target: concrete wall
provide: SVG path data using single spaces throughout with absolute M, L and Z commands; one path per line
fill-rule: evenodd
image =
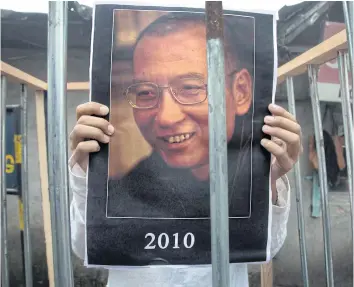
M 322 218 L 311 218 L 311 210 L 312 182 L 304 178 L 311 174 L 307 157 L 308 136 L 313 133 L 312 114 L 310 102 L 307 95 L 297 95 L 299 99 L 297 106 L 297 115 L 303 129 L 304 143 L 304 152 L 301 162 L 305 221 L 306 227 L 307 253 L 311 286 L 321 287 L 325 285 L 324 259 L 322 225 Z M 31 216 L 31 231 L 35 280 L 34 286 L 48 286 L 45 253 L 45 246 L 43 228 L 43 217 L 42 213 L 37 140 L 34 93 L 30 90 L 29 97 L 29 185 Z M 347 192 L 330 192 L 330 204 L 332 235 L 333 261 L 334 265 L 336 286 L 346 287 L 351 285 L 352 256 L 351 239 L 350 210 Z M 274 260 L 274 270 L 275 286 L 302 286 L 301 276 L 299 246 L 298 241 L 296 204 L 293 175 L 290 174 L 292 193 L 291 197 L 292 203 L 291 212 L 288 227 L 288 236 L 285 244 Z M 17 200 L 9 195 L 8 202 L 9 238 L 9 253 L 11 277 L 11 287 L 24 286 L 22 278 L 20 238 L 18 229 Z M 46 52 L 12 50 L 2 50 L 2 60 L 46 81 Z M 89 71 L 89 53 L 85 51 L 69 51 L 68 66 L 68 81 L 88 81 Z M 82 267 L 82 263 L 73 256 L 75 275 L 75 286 L 104 286 L 106 272 L 101 270 L 87 270 Z M 70 93 L 67 98 L 68 134 L 75 124 L 75 109 L 78 104 L 88 101 L 88 93 Z M 7 104 L 15 104 L 19 103 L 20 86 L 9 83 L 8 87 Z M 250 266 L 250 276 L 252 286 L 259 286 L 259 266 Z M 286 107 L 286 101 L 277 102 Z

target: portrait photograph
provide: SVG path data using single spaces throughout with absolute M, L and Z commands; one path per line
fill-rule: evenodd
M 110 111 L 106 118 L 114 127 L 115 131 L 108 144 L 102 144 L 99 152 L 90 155 L 86 217 L 86 266 L 125 266 L 138 267 L 156 265 L 202 265 L 211 263 L 210 196 L 209 163 L 210 158 L 209 143 L 210 138 L 208 120 L 209 97 L 225 97 L 228 184 L 230 249 L 230 263 L 266 261 L 269 256 L 269 237 L 271 225 L 271 195 L 269 191 L 270 155 L 260 146 L 260 140 L 265 136 L 261 130 L 264 116 L 268 114 L 267 105 L 273 101 L 275 90 L 276 51 L 274 36 L 275 18 L 273 14 L 248 11 L 224 10 L 223 21 L 223 37 L 225 64 L 225 93 L 220 95 L 208 95 L 207 31 L 204 7 L 177 7 L 145 6 L 123 5 L 118 4 L 95 4 L 94 11 L 90 71 L 90 100 L 108 106 Z
M 118 9 L 113 11 L 114 15 L 112 43 L 111 104 L 110 120 L 118 132 L 113 135 L 109 150 L 109 176 L 107 188 L 107 217 L 177 218 L 210 218 L 209 173 L 209 138 L 208 115 L 206 30 L 204 13 L 151 11 Z M 251 209 L 252 173 L 240 173 L 238 168 L 251 165 L 252 147 L 252 131 L 247 133 L 241 128 L 247 125 L 252 128 L 254 52 L 254 17 L 231 15 L 225 15 L 224 36 L 226 59 L 226 105 L 229 177 L 229 203 L 230 217 L 249 217 Z M 128 45 L 125 36 L 133 26 L 136 32 L 135 36 L 129 33 L 129 45 L 132 50 L 132 59 L 130 63 L 120 60 L 120 50 Z M 238 119 L 246 114 L 250 115 L 249 122 L 243 122 Z M 131 75 L 126 75 L 126 65 L 130 65 Z M 237 26 L 241 31 L 232 29 Z M 127 83 L 122 83 L 123 76 Z

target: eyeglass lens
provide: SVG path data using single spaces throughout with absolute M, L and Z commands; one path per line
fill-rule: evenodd
M 205 100 L 206 96 L 206 89 L 204 81 L 200 79 L 182 79 L 184 80 L 175 81 L 169 85 L 170 90 L 173 95 L 179 103 L 184 104 L 194 104 L 199 103 Z M 156 106 L 159 100 L 160 92 L 162 95 L 162 88 L 153 83 L 138 83 L 130 86 L 127 90 L 127 97 L 130 103 L 134 106 L 138 108 L 145 108 L 152 107 Z

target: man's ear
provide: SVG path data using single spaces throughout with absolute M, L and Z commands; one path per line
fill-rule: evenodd
M 249 111 L 252 102 L 253 94 L 253 87 L 252 79 L 249 73 L 246 69 L 242 69 L 242 70 L 234 75 L 234 77 L 232 85 L 232 89 L 235 107 L 236 113 L 236 115 L 241 116 L 245 114 Z

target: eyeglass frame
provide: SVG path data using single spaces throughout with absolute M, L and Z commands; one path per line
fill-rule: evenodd
M 148 82 L 144 82 L 132 84 L 127 88 L 124 94 L 128 101 L 131 106 L 135 109 L 152 109 L 156 107 L 159 103 L 161 98 L 162 93 L 161 90 L 168 88 L 170 93 L 177 102 L 182 105 L 194 105 L 199 104 L 203 102 L 207 99 L 207 84 L 205 83 L 201 86 L 206 89 L 205 90 L 205 96 L 203 100 L 191 103 L 184 103 L 179 100 L 176 92 L 175 94 L 170 84 L 169 85 L 161 86 L 153 82 L 146 81 Z M 129 100 L 128 96 L 128 92 L 130 88 L 140 84 L 149 84 L 154 86 L 158 90 L 157 101 L 155 105 L 148 107 L 138 107 Z M 188 80 L 200 80 L 204 82 L 205 81 L 198 78 L 188 78 Z
M 173 97 L 179 104 L 189 106 L 198 104 L 202 103 L 207 99 L 208 95 L 207 89 L 208 85 L 208 84 L 204 83 L 202 87 L 206 88 L 205 98 L 201 101 L 200 101 L 193 103 L 183 103 L 179 101 L 177 97 L 174 93 L 170 84 L 169 85 L 161 86 L 153 82 L 145 81 L 147 82 L 136 83 L 129 85 L 127 89 L 125 90 L 124 94 L 127 100 L 132 107 L 132 108 L 142 110 L 152 109 L 156 107 L 159 104 L 161 96 L 161 89 L 165 89 L 168 88 L 170 92 L 170 93 Z M 150 107 L 138 107 L 131 102 L 128 97 L 128 93 L 129 89 L 133 86 L 137 85 L 139 84 L 151 84 L 155 86 L 158 91 L 158 99 L 155 105 Z M 230 73 L 226 76 L 231 76 L 240 71 L 236 69 Z M 199 78 L 194 78 L 190 77 L 192 78 L 187 78 L 185 79 L 194 80 L 202 80 Z M 201 81 L 205 82 L 204 80 Z

